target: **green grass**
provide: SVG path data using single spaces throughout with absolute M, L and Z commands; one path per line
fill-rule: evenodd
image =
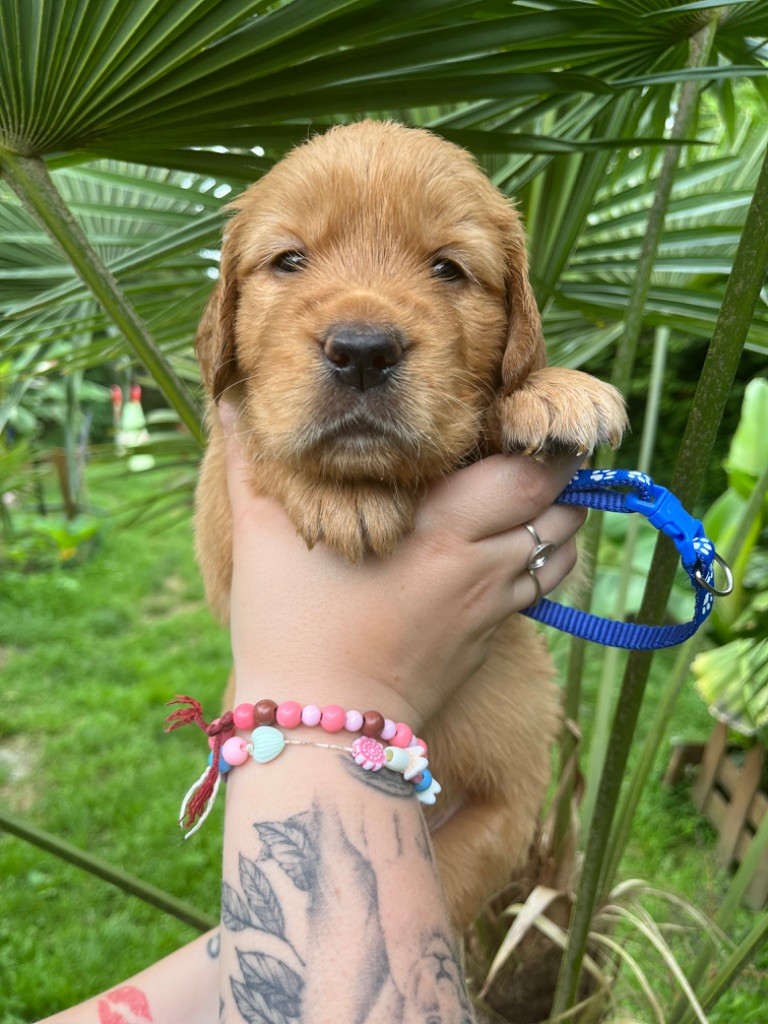
M 218 911 L 221 805 L 198 836 L 183 843 L 175 822 L 180 797 L 200 770 L 205 755 L 203 739 L 195 730 L 163 735 L 164 703 L 177 693 L 192 693 L 212 712 L 218 708 L 229 668 L 228 638 L 208 615 L 193 554 L 189 512 L 166 527 L 157 519 L 125 530 L 107 527 L 97 550 L 79 566 L 34 574 L 4 571 L 0 584 L 0 806 L 215 915 Z M 194 930 L 149 906 L 15 838 L 0 834 L 0 1024 L 29 1023 L 113 985 L 194 937 Z M 666 749 L 642 803 L 622 872 L 623 877 L 641 877 L 682 894 L 704 910 L 713 913 L 728 881 L 713 860 L 714 832 L 692 809 L 688 781 L 671 791 L 660 786 Z M 764 990 L 768 959 L 767 952 L 724 998 L 711 1018 L 715 1024 L 758 1024 L 765 1021 Z M 670 733 L 704 739 L 712 725 L 702 703 L 690 688 L 679 701 Z M 158 478 L 111 480 L 96 472 L 91 483 L 96 503 L 114 507 L 156 484 Z M 662 656 L 656 665 L 640 726 L 641 737 L 670 662 Z M 587 731 L 599 671 L 593 655 L 585 695 L 585 724 Z M 753 915 L 743 912 L 737 921 L 739 935 L 746 933 Z
M 220 806 L 208 828 L 184 843 L 175 822 L 181 795 L 200 770 L 207 752 L 203 736 L 192 731 L 163 735 L 164 703 L 179 692 L 196 694 L 212 712 L 219 707 L 229 668 L 228 636 L 209 618 L 193 556 L 189 516 L 164 531 L 156 520 L 124 531 L 108 528 L 97 551 L 79 567 L 38 574 L 3 573 L 0 585 L 0 655 L 4 682 L 0 699 L 0 800 L 8 810 L 216 916 L 219 910 Z M 195 936 L 194 929 L 17 839 L 0 837 L 0 1023 L 32 1022 L 124 979 Z M 118 503 L 138 486 L 135 481 L 110 481 L 94 488 L 101 503 Z

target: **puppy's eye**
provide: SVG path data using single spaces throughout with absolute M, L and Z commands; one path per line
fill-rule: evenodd
M 466 276 L 462 268 L 456 262 L 444 257 L 438 257 L 431 263 L 432 276 L 444 281 L 453 282 L 464 280 Z
M 277 270 L 284 273 L 294 273 L 305 268 L 308 262 L 307 257 L 303 252 L 296 250 L 291 250 L 279 254 L 272 262 L 272 266 Z

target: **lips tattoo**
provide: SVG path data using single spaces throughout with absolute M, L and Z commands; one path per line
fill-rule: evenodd
M 134 986 L 126 985 L 113 990 L 103 998 L 99 1000 L 97 1006 L 100 1024 L 152 1024 L 153 1020 L 148 1001 L 144 993 Z

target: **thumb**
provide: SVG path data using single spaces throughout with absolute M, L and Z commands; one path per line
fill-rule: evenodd
M 250 495 L 248 482 L 249 476 L 249 464 L 238 438 L 236 407 L 222 399 L 216 408 L 222 428 L 228 491 L 233 515 L 243 512 L 247 506 Z

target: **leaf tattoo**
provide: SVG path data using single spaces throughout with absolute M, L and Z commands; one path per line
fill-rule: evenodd
M 260 952 L 243 952 L 236 950 L 245 986 L 257 989 L 271 1010 L 278 1011 L 288 1018 L 298 1018 L 300 1014 L 303 982 L 299 975 L 281 960 Z
M 309 891 L 313 888 L 315 881 L 316 852 L 309 834 L 310 812 L 302 812 L 283 822 L 269 822 L 255 823 L 254 827 L 267 851 L 263 856 L 271 856 L 288 875 L 300 891 Z
M 285 939 L 285 922 L 281 907 L 275 891 L 264 873 L 255 862 L 240 854 L 239 862 L 240 880 L 252 917 L 258 928 Z
M 248 985 L 231 978 L 232 990 L 238 1010 L 246 1024 L 287 1024 L 287 1019 L 284 1014 L 277 1010 L 272 1010 L 266 1001 L 257 990 Z
M 223 881 L 222 886 L 221 914 L 224 925 L 232 931 L 241 931 L 247 928 L 255 928 L 259 925 L 253 920 L 248 906 L 232 886 Z

